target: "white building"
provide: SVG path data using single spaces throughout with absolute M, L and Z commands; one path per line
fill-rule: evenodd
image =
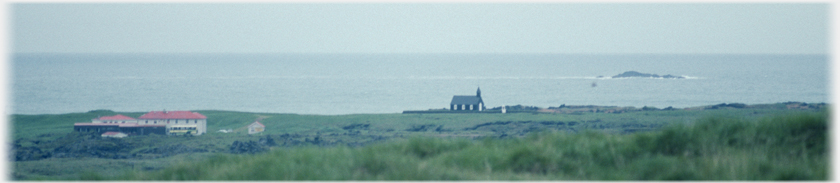
M 207 129 L 206 125 L 207 123 L 207 117 L 197 112 L 183 111 L 152 111 L 141 116 L 137 119 L 137 123 L 144 125 L 165 124 L 167 128 L 167 131 L 178 132 L 193 132 L 193 135 L 200 135 L 206 133 Z
M 450 110 L 455 111 L 460 110 L 479 111 L 483 111 L 485 107 L 484 103 L 481 97 L 481 93 L 480 88 L 478 88 L 475 96 L 457 96 L 459 95 L 453 96 L 453 97 L 450 104 Z
M 265 127 L 264 125 L 257 121 L 253 123 L 248 126 L 248 134 L 253 134 L 260 133 L 264 131 Z

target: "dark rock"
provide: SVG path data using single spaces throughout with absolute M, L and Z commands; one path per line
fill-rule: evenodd
M 347 130 L 359 129 L 363 129 L 367 130 L 369 128 L 369 124 L 353 124 L 346 126 L 342 127 L 342 129 Z
M 443 125 L 439 125 L 435 130 L 437 132 L 448 132 L 453 130 L 449 129 L 451 130 L 443 129 Z
M 90 134 L 72 134 L 72 133 L 63 138 L 61 142 L 56 142 L 58 146 L 52 151 L 53 157 L 60 158 L 94 157 L 98 158 L 119 159 L 129 157 L 128 153 L 135 147 L 128 143 L 122 139 L 111 138 L 91 137 Z
M 411 125 L 413 126 L 405 130 L 406 131 L 414 132 L 427 131 L 430 129 L 437 127 L 437 125 L 430 124 L 426 125 Z
M 21 147 L 19 148 L 15 148 L 14 151 L 15 158 L 13 159 L 16 161 L 25 161 L 38 160 L 51 157 L 51 153 L 42 151 L 40 148 L 34 147 Z
M 320 136 L 317 136 L 312 139 L 314 140 L 308 141 L 314 144 L 320 144 L 322 142 L 322 138 L 321 140 Z
M 706 107 L 704 108 L 707 109 L 718 109 L 727 107 L 736 108 L 747 108 L 748 106 L 748 105 L 740 103 L 731 103 L 729 104 L 723 103 L 715 105 Z
M 746 104 L 740 103 L 731 103 L 727 105 L 728 107 L 739 108 L 746 108 L 747 106 Z
M 681 76 L 676 76 L 668 74 L 669 75 L 662 76 L 662 78 L 667 79 L 685 79 L 685 77 Z
M 259 143 L 262 145 L 269 146 L 276 146 L 277 144 L 274 140 L 274 139 L 269 136 L 264 136 L 259 139 Z
M 659 110 L 658 108 L 654 107 L 645 106 L 641 109 L 644 111 L 652 111 Z
M 267 151 L 269 149 L 254 141 L 247 141 L 243 142 L 238 140 L 233 142 L 229 149 L 230 154 L 231 153 L 238 154 L 246 153 L 253 154 Z
M 161 147 L 156 147 L 139 151 L 139 153 L 150 154 L 159 154 L 165 156 L 170 156 L 185 153 L 207 152 L 208 152 L 208 150 L 199 148 L 192 147 L 180 144 L 174 144 L 172 145 L 168 145 Z
M 660 76 L 656 74 L 642 73 L 634 71 L 629 71 L 622 73 L 611 77 L 614 78 L 629 78 L 633 77 L 646 78 L 655 78 L 674 79 L 683 79 L 686 77 L 680 76 L 676 76 L 668 74 L 669 75 Z

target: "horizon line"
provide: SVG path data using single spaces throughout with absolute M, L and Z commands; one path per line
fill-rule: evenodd
M 831 53 L 569 53 L 547 52 L 466 52 L 396 52 L 392 53 L 382 52 L 9 52 L 8 55 L 34 55 L 38 54 L 55 55 L 133 55 L 188 55 L 204 54 L 211 55 L 215 54 L 236 55 L 256 55 L 260 54 L 273 55 L 831 55 Z

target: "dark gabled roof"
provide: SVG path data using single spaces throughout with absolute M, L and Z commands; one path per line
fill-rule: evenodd
M 118 115 L 112 116 L 103 116 L 96 119 L 100 120 L 136 120 L 136 119 L 126 116 L 119 114 Z
M 453 96 L 452 100 L 450 104 L 450 105 L 457 104 L 466 104 L 471 105 L 478 104 L 482 102 L 481 98 L 476 96 Z

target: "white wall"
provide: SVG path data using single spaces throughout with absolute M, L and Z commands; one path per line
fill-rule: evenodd
M 197 128 L 199 136 L 200 135 L 206 133 L 207 129 L 206 125 L 207 123 L 206 119 L 199 119 L 198 122 Z
M 194 124 L 196 125 L 196 129 L 199 135 L 206 133 L 207 128 L 206 125 L 206 119 L 170 119 L 168 124 L 166 119 L 148 119 L 148 123 L 146 123 L 147 119 L 142 119 L 138 120 L 140 124 L 159 125 L 163 124 L 167 126 L 165 127 L 170 129 L 171 125 L 179 125 Z

